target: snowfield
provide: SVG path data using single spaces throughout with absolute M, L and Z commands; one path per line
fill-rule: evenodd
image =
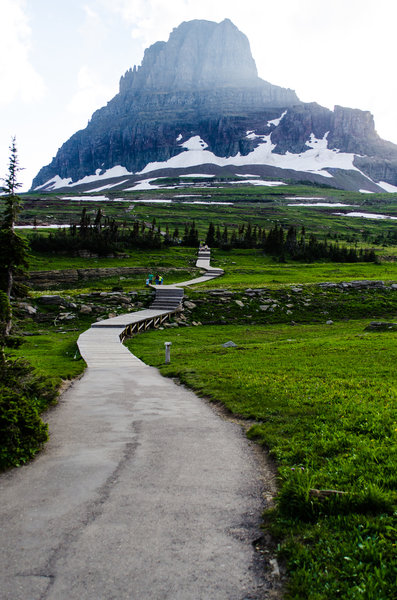
M 397 217 L 380 214 L 371 213 L 359 212 L 350 212 L 348 213 L 333 213 L 333 214 L 338 216 L 353 217 L 357 217 L 369 219 L 376 219 L 380 220 L 385 219 L 397 220 Z
M 357 205 L 353 205 L 336 202 L 335 203 L 327 202 L 309 202 L 307 203 L 290 203 L 286 206 L 295 207 L 332 207 L 330 208 L 350 207 L 359 206 Z
M 42 185 L 35 188 L 35 191 L 39 191 L 46 187 L 46 191 L 52 191 L 56 189 L 67 187 L 73 187 L 84 184 L 88 184 L 88 183 L 104 181 L 111 178 L 129 175 L 134 175 L 121 165 L 117 165 L 101 173 L 101 169 L 97 169 L 94 175 L 89 175 L 73 183 L 71 178 L 65 178 L 63 179 L 57 175 Z M 109 184 L 102 187 L 102 190 L 97 190 L 98 192 L 120 184 L 120 182 L 117 183 Z M 95 190 L 89 190 L 92 192 Z
M 143 174 L 165 168 L 190 168 L 205 164 L 213 164 L 220 166 L 267 165 L 280 168 L 319 174 L 330 179 L 333 175 L 325 169 L 329 168 L 359 171 L 353 164 L 355 155 L 351 153 L 343 153 L 336 150 L 328 149 L 327 132 L 322 139 L 316 139 L 313 133 L 306 143 L 308 150 L 299 154 L 288 153 L 281 155 L 274 152 L 276 145 L 271 142 L 271 135 L 258 135 L 253 131 L 248 131 L 247 138 L 259 140 L 258 146 L 244 157 L 241 153 L 231 157 L 219 157 L 207 149 L 208 145 L 198 136 L 194 136 L 180 145 L 184 151 L 166 161 L 149 163 L 139 174 Z

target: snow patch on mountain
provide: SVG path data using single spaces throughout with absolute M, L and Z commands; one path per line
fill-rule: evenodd
M 238 181 L 230 181 L 229 183 L 233 185 L 244 184 L 248 184 L 254 186 L 259 186 L 272 187 L 284 185 L 288 185 L 284 182 L 278 181 L 269 181 L 254 179 L 242 179 Z
M 127 180 L 123 180 L 119 182 L 114 183 L 105 185 L 98 188 L 87 190 L 90 192 L 88 193 L 98 192 L 122 185 L 128 181 L 128 178 Z
M 134 173 L 129 172 L 125 167 L 120 165 L 116 165 L 101 174 L 101 170 L 97 169 L 94 175 L 85 176 L 85 177 L 76 182 L 69 184 L 69 187 L 73 187 L 75 186 L 108 179 L 127 175 L 131 175 Z
M 88 175 L 77 181 L 72 183 L 72 178 L 62 179 L 57 175 L 42 185 L 35 188 L 36 191 L 45 189 L 48 191 L 66 187 L 74 187 L 80 185 L 127 175 L 133 175 L 133 173 L 129 172 L 126 168 L 120 165 L 117 165 L 101 173 L 101 169 L 97 169 L 94 175 Z M 112 183 L 108 186 L 111 187 Z
M 396 193 L 397 191 L 397 186 L 395 186 L 386 182 L 382 181 L 380 181 L 377 185 L 383 189 L 387 192 L 392 193 Z
M 397 220 L 397 217 L 393 216 L 386 215 L 374 213 L 356 212 L 350 212 L 348 213 L 333 213 L 334 215 L 348 217 L 354 217 L 370 219 L 383 220 L 388 219 L 393 220 Z
M 272 126 L 272 125 L 276 127 L 280 124 L 281 121 L 287 113 L 289 111 L 285 110 L 281 115 L 279 118 L 274 119 L 267 122 L 267 126 Z
M 124 191 L 130 191 L 147 190 L 152 189 L 150 190 L 158 189 L 161 187 L 157 185 L 151 185 L 149 181 L 153 181 L 153 177 L 149 179 L 145 179 L 138 182 L 134 185 L 131 187 L 125 189 Z
M 252 135 L 254 139 L 262 140 L 247 156 L 240 153 L 230 157 L 221 157 L 206 149 L 208 145 L 197 135 L 179 145 L 186 150 L 166 161 L 153 162 L 148 164 L 139 174 L 143 174 L 153 171 L 166 168 L 190 168 L 205 164 L 214 164 L 218 166 L 226 166 L 231 165 L 238 166 L 260 164 L 272 166 L 280 168 L 319 174 L 325 177 L 331 178 L 332 174 L 328 172 L 327 168 L 360 171 L 354 166 L 353 162 L 355 155 L 328 148 L 327 133 L 320 140 L 312 133 L 306 143 L 308 150 L 299 154 L 286 152 L 283 156 L 274 152 L 276 145 L 271 142 L 271 135 L 257 135 L 252 131 L 248 131 L 247 135 Z
M 62 179 L 59 175 L 56 175 L 45 183 L 35 188 L 37 191 L 41 190 L 50 191 L 67 186 L 71 183 L 72 179 L 70 178 L 66 178 Z
M 187 150 L 194 151 L 198 151 L 203 150 L 206 148 L 208 148 L 208 144 L 207 144 L 202 140 L 200 136 L 197 135 L 192 137 L 182 144 L 180 144 L 180 146 L 187 149 Z

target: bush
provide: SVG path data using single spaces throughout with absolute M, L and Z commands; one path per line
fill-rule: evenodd
M 39 415 L 42 411 L 55 401 L 57 393 L 55 388 L 51 381 L 36 374 L 31 365 L 24 360 L 7 358 L 3 355 L 0 360 L 0 438 L 1 442 L 0 449 L 0 471 L 13 466 L 19 466 L 29 460 L 43 445 L 48 438 L 48 427 L 41 419 Z
M 1 391 L 0 406 L 0 437 L 2 441 L 0 449 L 0 471 L 13 466 L 19 466 L 31 458 L 42 446 L 48 438 L 47 425 L 43 423 L 39 416 L 36 408 L 29 397 L 23 396 L 11 389 L 2 387 Z

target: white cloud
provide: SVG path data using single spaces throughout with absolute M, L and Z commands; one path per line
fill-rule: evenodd
M 80 31 L 85 44 L 91 48 L 96 51 L 108 34 L 108 27 L 99 10 L 95 3 L 91 5 L 87 4 L 83 6 L 85 18 L 80 27 Z
M 16 99 L 28 102 L 37 101 L 44 96 L 46 89 L 43 79 L 32 64 L 30 59 L 31 41 L 31 29 L 26 15 L 24 11 L 25 5 L 24 0 L 1 0 L 0 7 L 0 105 L 7 105 Z

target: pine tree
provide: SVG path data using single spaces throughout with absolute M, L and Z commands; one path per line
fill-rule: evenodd
M 103 215 L 101 208 L 99 208 L 96 215 L 94 222 L 94 225 L 98 233 L 100 233 L 101 229 L 101 223 Z
M 179 231 L 178 227 L 176 227 L 173 233 L 173 241 L 174 243 L 178 243 L 179 241 Z
M 6 294 L 9 303 L 13 291 L 15 275 L 21 275 L 27 266 L 27 242 L 15 232 L 15 226 L 18 215 L 21 209 L 20 205 L 21 201 L 17 193 L 18 189 L 22 184 L 17 181 L 17 177 L 20 170 L 15 137 L 11 141 L 8 172 L 7 176 L 3 179 L 4 183 L 2 188 L 6 195 L 4 197 L 5 205 L 0 226 L 0 289 Z M 12 324 L 12 318 L 11 311 L 8 311 L 6 321 L 4 327 L 4 333 L 7 337 L 10 332 Z
M 214 245 L 215 239 L 215 228 L 212 222 L 210 222 L 209 225 L 207 234 L 205 240 L 206 245 L 210 247 L 210 248 Z
M 215 239 L 215 245 L 218 247 L 220 247 L 222 238 L 221 235 L 220 228 L 218 224 L 216 228 Z

